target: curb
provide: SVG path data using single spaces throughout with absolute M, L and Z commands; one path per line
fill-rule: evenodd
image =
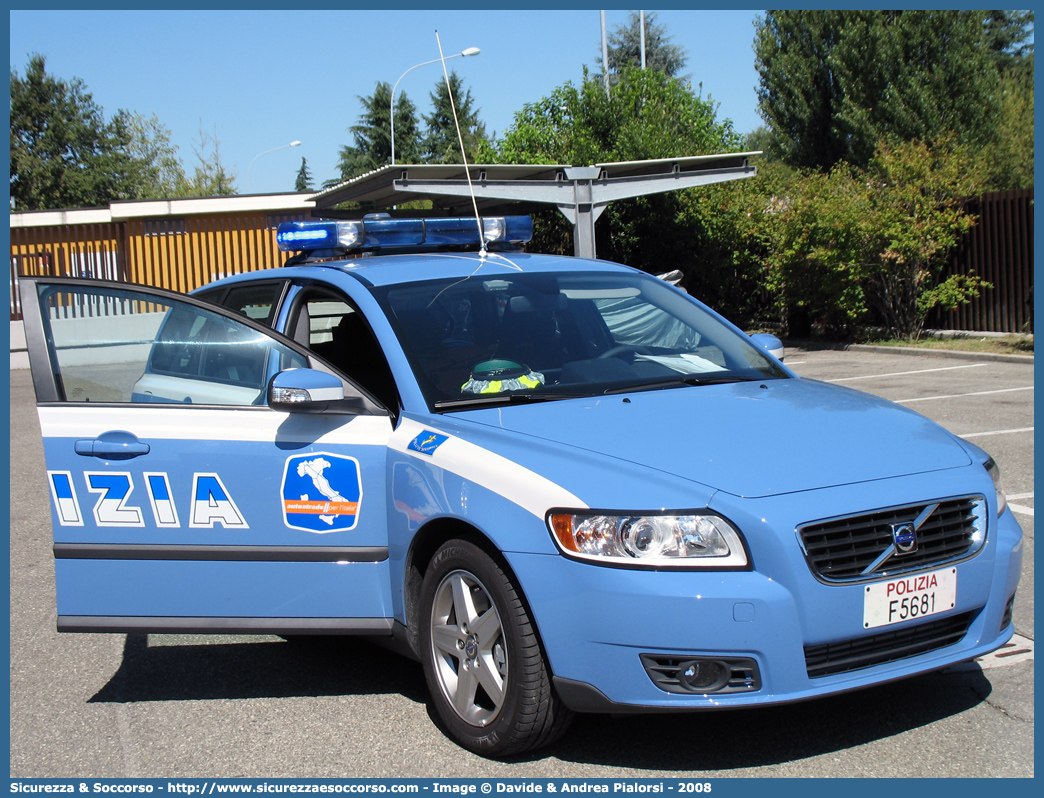
M 1034 355 L 1025 355 L 971 352 L 958 350 L 936 349 L 929 349 L 914 347 L 902 347 L 865 344 L 851 344 L 844 347 L 845 351 L 858 351 L 919 356 L 944 357 L 948 358 L 998 362 L 1019 363 L 1032 366 L 1034 362 Z

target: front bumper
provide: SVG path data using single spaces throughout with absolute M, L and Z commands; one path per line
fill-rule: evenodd
M 598 566 L 549 555 L 508 554 L 509 562 L 527 593 L 562 700 L 574 710 L 604 712 L 693 710 L 764 705 L 801 700 L 862 688 L 943 668 L 987 653 L 1001 646 L 1014 632 L 1005 610 L 1018 584 L 1022 558 L 1022 532 L 1009 511 L 992 525 L 989 542 L 977 556 L 957 565 L 957 605 L 947 612 L 878 629 L 863 630 L 863 585 L 825 585 L 814 579 L 802 560 L 789 562 L 782 579 L 768 576 L 762 571 L 646 571 Z M 749 658 L 757 665 L 758 689 L 710 694 L 668 692 L 656 686 L 643 663 L 642 654 L 668 658 Z M 894 658 L 877 656 L 849 670 L 811 677 L 812 660 L 826 648 L 851 641 L 857 648 L 873 637 L 898 632 Z M 921 644 L 904 648 L 903 639 L 924 639 L 924 624 L 941 626 L 939 648 Z

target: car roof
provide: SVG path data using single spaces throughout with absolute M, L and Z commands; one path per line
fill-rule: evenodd
M 328 279 L 337 274 L 349 276 L 375 287 L 381 287 L 408 284 L 442 278 L 464 278 L 478 273 L 484 276 L 566 272 L 587 273 L 614 271 L 634 274 L 637 270 L 614 262 L 576 258 L 568 256 L 507 252 L 437 252 L 384 255 L 315 262 L 233 276 L 210 284 L 209 286 L 293 275 L 315 279 Z

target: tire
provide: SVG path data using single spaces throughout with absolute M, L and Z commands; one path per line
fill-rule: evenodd
M 477 545 L 465 540 L 450 540 L 435 553 L 422 583 L 419 620 L 421 657 L 432 702 L 450 737 L 467 749 L 490 758 L 508 756 L 549 744 L 565 731 L 574 714 L 563 705 L 554 692 L 540 642 L 523 600 L 506 570 Z

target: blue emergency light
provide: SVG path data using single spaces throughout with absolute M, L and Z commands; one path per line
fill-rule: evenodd
M 482 244 L 515 246 L 532 240 L 533 224 L 530 216 L 481 217 L 481 241 L 475 217 L 419 218 L 394 218 L 381 214 L 372 214 L 361 220 L 320 220 L 281 223 L 277 230 L 276 240 L 280 250 L 291 252 L 314 252 L 323 250 L 366 251 L 380 249 L 435 249 L 470 246 Z

